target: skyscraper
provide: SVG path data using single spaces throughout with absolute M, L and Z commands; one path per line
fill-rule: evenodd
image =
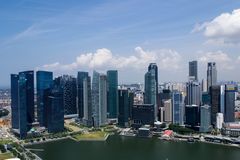
M 172 109 L 172 102 L 170 98 L 169 100 L 165 100 L 164 103 L 164 121 L 167 122 L 172 122 L 172 112 L 173 114 Z
M 220 112 L 224 114 L 225 114 L 225 85 L 221 85 L 220 88 Z
M 212 85 L 216 85 L 217 83 L 217 74 L 216 63 L 214 62 L 209 62 L 207 66 L 207 84 L 208 92 L 209 90 Z
M 19 127 L 19 114 L 18 109 L 19 111 L 18 104 L 18 84 L 19 76 L 16 74 L 11 74 L 11 110 L 12 128 L 14 129 L 18 129 Z
M 54 79 L 53 89 L 48 89 L 50 94 L 47 98 L 47 125 L 48 131 L 49 133 L 53 133 L 60 132 L 64 130 L 64 104 L 62 86 L 57 83 L 57 78 L 55 81 Z
M 199 126 L 200 121 L 199 106 L 195 105 L 186 105 L 185 110 L 186 121 L 186 125 L 193 127 Z
M 200 106 L 201 100 L 201 87 L 199 82 L 193 81 L 189 81 L 188 83 L 187 81 L 186 88 L 186 105 L 194 105 L 192 104 Z
M 124 127 L 128 126 L 128 123 L 131 116 L 131 109 L 133 106 L 132 107 L 131 102 L 133 98 L 134 97 L 130 95 L 129 90 L 125 89 L 120 89 L 122 90 L 118 90 L 118 95 L 119 101 L 118 99 L 119 104 L 119 108 L 118 123 L 120 126 Z
M 52 87 L 53 81 L 53 74 L 52 72 L 42 71 L 37 71 L 36 76 L 37 74 L 36 80 L 37 78 L 37 113 L 38 121 L 41 127 L 42 126 L 47 126 L 47 120 L 46 122 L 47 112 L 47 106 L 46 102 L 44 98 L 46 93 L 46 89 L 50 89 Z
M 29 124 L 34 122 L 34 71 L 24 71 L 19 73 L 19 78 L 20 76 L 25 78 L 26 80 L 26 96 L 27 102 L 26 100 L 27 110 L 27 121 Z M 21 92 L 21 91 L 22 90 L 18 91 Z
M 216 114 L 220 112 L 220 86 L 218 85 L 212 85 L 210 88 L 211 105 L 211 122 L 215 127 L 216 119 Z
M 14 74 L 11 75 L 11 80 L 12 108 L 12 128 L 14 129 L 18 129 L 20 137 L 21 138 L 25 138 L 27 135 L 27 131 L 30 129 L 31 125 L 34 121 L 34 71 L 26 71 L 22 72 L 18 72 L 20 73 L 18 75 Z
M 107 79 L 106 75 L 101 75 L 97 72 L 95 71 L 93 72 L 92 89 L 92 104 L 93 110 L 94 126 L 98 127 L 107 123 Z
M 28 122 L 29 122 L 27 118 L 28 111 L 28 107 L 27 88 L 27 80 L 25 76 L 25 74 L 21 73 L 20 75 L 19 73 L 18 90 L 18 105 L 19 109 L 18 110 L 19 128 L 19 134 L 21 139 L 26 137 L 29 129 L 28 125 L 29 126 Z
M 62 78 L 63 91 L 64 114 L 66 115 L 77 114 L 77 108 L 76 104 L 77 98 L 77 91 L 76 78 L 72 77 L 73 76 L 64 75 Z
M 197 61 L 190 61 L 189 64 L 189 77 L 191 77 L 196 81 L 198 81 L 198 72 Z
M 235 122 L 235 118 L 234 114 L 235 110 L 235 98 L 236 86 L 234 85 L 226 85 L 225 88 L 225 105 L 224 118 L 225 122 Z
M 88 126 L 92 126 L 92 105 L 91 88 L 91 79 L 89 75 L 88 77 L 84 78 L 83 81 L 83 112 L 84 110 L 83 119 L 84 124 L 86 124 Z
M 154 106 L 154 110 L 155 120 L 159 119 L 157 117 L 158 106 L 157 108 L 157 104 L 158 88 L 158 69 L 156 64 L 155 63 L 151 63 L 148 68 L 148 72 L 145 75 L 145 84 L 144 91 L 145 89 L 144 98 L 144 103 L 147 104 L 153 104 Z
M 79 117 L 81 120 L 84 116 L 84 95 L 83 91 L 84 93 L 83 83 L 84 79 L 88 78 L 88 72 L 78 72 L 77 81 L 77 97 Z
M 107 70 L 107 74 L 108 90 L 108 96 L 107 101 L 108 99 L 108 106 L 107 104 L 108 110 L 107 108 L 108 112 L 108 118 L 112 119 L 113 118 L 117 118 L 118 116 L 118 74 L 117 70 L 109 70 L 108 72 Z
M 183 118 L 184 114 L 184 107 L 183 96 L 180 92 L 176 91 L 174 91 L 172 97 L 172 111 L 173 111 L 172 115 L 173 123 L 176 124 L 182 125 L 185 123 L 183 122 L 184 116 Z
M 208 105 L 203 105 L 205 106 L 201 106 L 200 111 L 200 132 L 209 132 L 211 128 L 211 107 Z

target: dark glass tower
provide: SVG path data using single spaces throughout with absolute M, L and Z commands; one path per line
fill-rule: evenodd
M 20 80 L 20 76 L 25 78 L 26 80 L 26 91 L 25 89 L 26 94 L 26 98 L 27 112 L 27 121 L 29 124 L 34 122 L 34 71 L 23 71 L 25 72 L 20 72 L 19 74 L 19 78 Z M 21 92 L 21 90 L 18 91 Z
M 221 96 L 220 90 L 220 86 L 218 85 L 214 85 L 210 87 L 210 91 L 211 103 L 211 124 L 215 125 L 216 123 L 216 114 L 220 112 L 220 94 Z
M 84 115 L 84 94 L 83 83 L 84 79 L 88 78 L 88 72 L 78 72 L 77 79 L 77 92 L 78 106 L 79 118 L 81 118 L 82 119 Z
M 12 115 L 11 113 L 12 118 L 11 116 L 12 122 L 12 128 L 14 129 L 18 129 L 19 127 L 19 119 L 18 104 L 18 84 L 19 76 L 16 74 L 11 74 L 11 107 Z
M 60 132 L 64 130 L 64 109 L 63 98 L 63 94 L 62 87 L 60 86 L 56 83 L 54 83 L 54 86 L 50 93 L 50 94 L 47 99 L 47 124 L 48 132 L 53 133 Z M 57 79 L 56 81 L 53 82 L 57 82 Z
M 118 99 L 119 105 L 118 104 L 119 108 L 118 123 L 118 124 L 123 127 L 129 126 L 128 125 L 129 120 L 131 117 L 131 110 L 133 106 L 131 102 L 133 101 L 133 97 L 127 89 L 120 89 L 122 90 L 118 90 L 118 95 L 119 101 Z
M 117 70 L 110 70 L 108 71 L 107 72 L 108 91 L 108 100 L 107 98 L 108 103 L 107 108 L 108 106 L 107 111 L 109 115 L 108 114 L 108 118 L 117 118 L 118 116 L 118 74 Z
M 27 84 L 27 80 L 24 73 L 20 73 L 19 75 L 18 88 L 18 102 L 19 110 L 18 108 L 19 130 L 19 134 L 21 139 L 26 137 L 27 136 L 28 126 L 27 116 L 28 112 L 28 105 L 27 107 L 28 101 L 27 92 L 28 88 Z
M 40 126 L 47 126 L 47 120 L 46 122 L 47 116 L 47 107 L 46 102 L 44 98 L 46 95 L 44 94 L 48 94 L 47 91 L 48 88 L 49 90 L 52 86 L 53 82 L 53 74 L 52 72 L 42 71 L 37 71 L 36 75 L 37 75 L 37 109 L 37 113 L 38 121 L 40 124 Z
M 65 115 L 77 114 L 77 108 L 76 104 L 77 98 L 77 89 L 76 78 L 66 75 L 65 74 L 62 78 L 63 89 L 63 93 L 64 109 Z
M 184 121 L 183 123 L 184 112 L 183 114 L 184 110 L 184 106 L 183 97 L 181 93 L 177 91 L 174 91 L 172 95 L 172 107 L 173 115 L 172 113 L 173 119 L 173 123 L 176 124 L 183 125 Z
M 196 81 L 198 81 L 198 72 L 197 61 L 193 61 L 189 62 L 189 77 L 191 77 Z
M 144 91 L 145 89 L 144 98 L 144 103 L 147 104 L 153 104 L 154 106 L 154 110 L 155 120 L 157 120 L 157 111 L 158 109 L 157 104 L 158 90 L 158 68 L 156 64 L 155 63 L 151 63 L 148 68 L 148 71 L 145 75 L 145 84 Z
M 236 86 L 234 85 L 225 85 L 225 100 L 224 121 L 227 122 L 235 122 L 235 115 L 234 117 L 235 109 L 235 98 Z
M 26 98 L 27 114 L 27 122 L 30 124 L 34 122 L 34 71 L 23 71 L 25 72 L 20 72 L 19 74 L 19 78 L 20 80 L 20 76 L 25 78 L 26 80 L 26 91 L 25 89 L 26 94 Z M 22 92 L 20 88 L 19 91 L 20 92 Z

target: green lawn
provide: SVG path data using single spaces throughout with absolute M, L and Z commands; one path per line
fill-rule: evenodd
M 77 141 L 84 140 L 104 140 L 107 135 L 107 133 L 102 131 L 95 131 L 93 132 L 85 133 L 73 135 L 73 138 L 77 140 Z
M 0 160 L 9 159 L 9 158 L 13 158 L 15 157 L 11 154 L 13 153 L 0 153 Z

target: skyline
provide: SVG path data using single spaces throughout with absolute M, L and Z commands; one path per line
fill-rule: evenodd
M 0 14 L 0 20 L 2 30 L 0 30 L 0 53 L 1 57 L 0 62 L 2 68 L 0 72 L 1 76 L 0 83 L 1 87 L 9 86 L 10 73 L 17 73 L 22 70 L 49 70 L 54 72 L 56 76 L 62 74 L 69 74 L 77 76 L 77 71 L 89 71 L 91 76 L 94 69 L 101 72 L 112 69 L 117 69 L 119 72 L 119 82 L 123 83 L 144 82 L 144 74 L 149 63 L 156 62 L 159 68 L 159 82 L 171 81 L 175 81 L 177 76 L 179 81 L 187 81 L 188 73 L 188 62 L 194 60 L 199 61 L 198 66 L 199 80 L 206 78 L 207 62 L 213 61 L 216 62 L 218 73 L 218 80 L 232 80 L 239 81 L 240 75 L 236 74 L 240 61 L 240 41 L 239 37 L 240 33 L 240 7 L 240 3 L 232 0 L 227 2 L 223 0 L 216 2 L 210 2 L 206 0 L 201 2 L 192 3 L 188 0 L 162 2 L 154 1 L 149 2 L 145 0 L 138 1 L 134 0 L 117 2 L 118 1 L 97 1 L 85 2 L 69 1 L 67 5 L 62 1 L 46 1 L 36 2 L 29 0 L 25 1 L 21 0 L 14 3 L 6 1 L 1 1 Z M 130 76 L 134 73 L 134 77 Z

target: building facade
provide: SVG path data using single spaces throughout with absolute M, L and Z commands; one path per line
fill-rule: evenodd
M 217 85 L 217 72 L 216 63 L 214 62 L 209 62 L 207 65 L 207 87 L 209 92 L 210 87 L 213 85 Z
M 107 70 L 107 74 L 108 90 L 108 98 L 107 100 L 108 104 L 107 106 L 108 118 L 113 119 L 118 118 L 118 71 L 116 70 L 109 70 L 108 72 Z
M 37 118 L 40 125 L 41 126 L 47 126 L 47 120 L 46 122 L 47 112 L 47 107 L 46 102 L 44 98 L 46 93 L 46 89 L 50 89 L 52 87 L 53 83 L 53 74 L 52 72 L 42 71 L 38 71 L 36 72 L 37 86 Z

